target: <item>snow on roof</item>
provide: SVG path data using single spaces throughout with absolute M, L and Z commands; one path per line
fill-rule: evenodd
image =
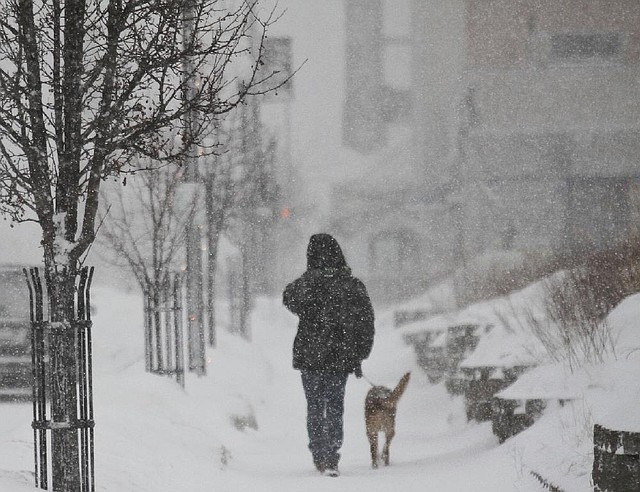
M 496 396 L 505 399 L 517 400 L 538 399 L 546 400 L 553 399 L 577 399 L 582 398 L 584 389 L 588 383 L 587 378 L 579 374 L 572 374 L 567 366 L 563 364 L 553 364 L 536 367 L 529 370 L 521 376 L 512 384 L 505 389 L 496 394 Z
M 618 393 L 616 401 L 616 405 L 613 405 L 610 410 L 597 418 L 597 423 L 608 429 L 612 430 L 632 432 L 640 432 L 640 415 L 636 408 L 640 399 L 640 388 L 635 388 L 635 390 L 627 393 Z
M 615 430 L 635 432 L 640 432 L 640 412 L 637 411 L 638 401 L 640 401 L 640 352 L 634 352 L 627 356 L 609 360 L 605 364 L 590 366 L 585 369 L 590 378 L 587 390 L 591 401 L 591 410 L 594 422 L 602 425 L 611 430 Z M 640 300 L 634 295 L 636 304 Z
M 530 337 L 524 337 L 509 331 L 502 325 L 498 325 L 482 337 L 473 353 L 459 365 L 463 368 L 486 367 L 499 367 L 508 368 L 518 366 L 529 366 L 536 365 L 538 359 L 533 355 L 538 353 L 539 348 Z
M 418 334 L 425 332 L 436 332 L 446 330 L 450 326 L 451 320 L 450 316 L 439 315 L 428 319 L 416 321 L 405 325 L 397 330 L 404 335 Z
M 469 306 L 461 311 L 439 315 L 423 320 L 416 321 L 405 325 L 400 328 L 401 334 L 414 334 L 424 332 L 434 332 L 445 331 L 450 327 L 466 325 L 479 325 L 483 327 L 490 325 L 494 325 L 499 322 L 494 309 L 489 302 Z

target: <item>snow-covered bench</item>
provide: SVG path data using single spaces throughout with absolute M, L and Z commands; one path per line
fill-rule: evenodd
M 496 394 L 494 404 L 494 415 L 492 421 L 493 432 L 501 442 L 529 427 L 537 420 L 547 406 L 553 403 L 562 406 L 568 401 L 582 398 L 580 387 L 573 382 L 571 377 L 566 376 L 566 371 L 562 364 L 541 365 L 524 373 L 512 384 Z

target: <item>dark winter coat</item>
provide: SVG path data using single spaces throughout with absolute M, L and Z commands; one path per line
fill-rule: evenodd
M 352 276 L 337 241 L 329 234 L 316 234 L 311 237 L 307 253 L 307 271 L 299 278 L 287 286 L 283 294 L 283 302 L 288 309 L 299 317 L 299 325 L 293 348 L 293 365 L 295 369 L 335 372 L 354 372 L 369 355 L 372 349 L 374 334 L 374 312 L 364 284 L 358 279 Z

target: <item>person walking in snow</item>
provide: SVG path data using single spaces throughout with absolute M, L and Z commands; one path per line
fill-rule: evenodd
M 300 319 L 293 346 L 293 367 L 301 371 L 302 384 L 307 402 L 307 427 L 310 449 L 315 467 L 327 476 L 338 476 L 339 451 L 343 441 L 343 421 L 345 386 L 349 374 L 354 373 L 358 377 L 362 377 L 361 364 L 371 353 L 374 336 L 374 312 L 364 283 L 352 275 L 338 242 L 330 234 L 314 234 L 310 239 L 307 250 L 307 269 L 303 275 L 288 285 L 283 294 L 283 304 Z

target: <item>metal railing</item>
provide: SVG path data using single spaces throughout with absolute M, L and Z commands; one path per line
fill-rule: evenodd
M 71 482 L 77 492 L 91 492 L 95 491 L 94 466 L 94 431 L 93 408 L 91 320 L 90 288 L 94 271 L 93 267 L 83 267 L 73 281 L 75 293 L 74 306 L 74 320 L 51 321 L 50 299 L 46 306 L 42 281 L 38 268 L 23 269 L 29 290 L 31 324 L 33 420 L 35 475 L 35 487 L 48 490 L 50 481 L 55 490 L 66 490 Z M 76 381 L 66 389 L 58 383 L 61 376 L 52 374 L 56 370 L 73 372 Z M 70 348 L 67 356 L 55 353 L 55 349 L 63 338 Z M 75 402 L 75 408 L 67 406 L 69 401 Z M 75 395 L 68 395 L 65 391 L 75 391 Z M 78 463 L 69 463 L 69 456 L 74 462 L 77 458 Z M 65 409 L 64 415 L 60 416 L 60 409 Z
M 175 376 L 178 383 L 183 387 L 185 386 L 184 366 L 183 317 L 183 300 L 182 275 L 177 272 L 174 276 L 169 276 L 156 292 L 144 291 L 145 331 L 145 360 L 147 372 L 164 375 Z

